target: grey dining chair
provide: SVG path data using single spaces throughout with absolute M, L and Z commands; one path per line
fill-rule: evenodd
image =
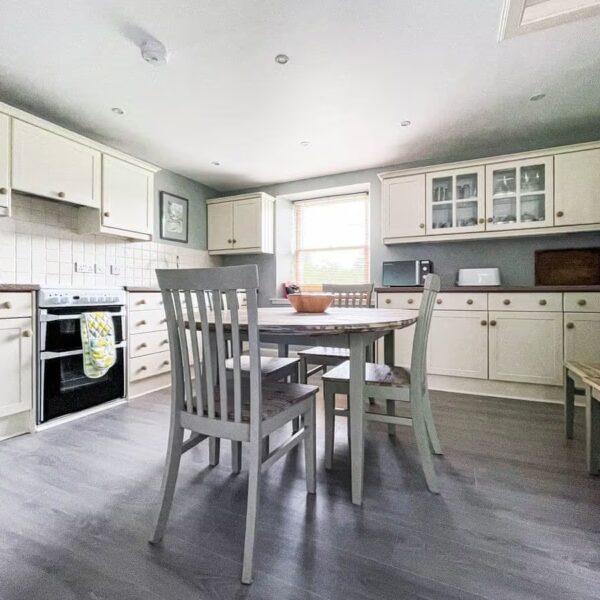
M 326 372 L 328 367 L 339 365 L 349 359 L 349 350 L 345 348 L 331 348 L 318 346 L 302 350 L 297 353 L 300 358 L 299 373 L 299 379 L 301 383 L 306 383 L 309 377 L 321 371 Z M 371 306 L 374 283 L 347 285 L 335 284 L 322 284 L 323 292 L 334 293 L 334 298 L 332 306 L 337 307 L 367 308 Z M 317 365 L 310 370 L 307 365 Z
M 395 425 L 409 425 L 414 428 L 418 451 L 428 488 L 433 493 L 439 493 L 439 486 L 432 459 L 431 454 L 442 455 L 442 450 L 432 415 L 427 380 L 426 360 L 428 340 L 435 299 L 440 289 L 440 277 L 431 273 L 425 278 L 423 296 L 419 311 L 413 343 L 410 370 L 399 367 L 367 362 L 365 372 L 365 394 L 367 398 L 386 402 L 386 412 L 373 410 L 378 406 L 365 405 L 364 416 L 366 420 L 387 423 L 389 434 L 395 435 Z M 345 362 L 323 375 L 325 415 L 325 466 L 328 470 L 332 467 L 335 426 L 335 415 L 349 417 L 349 410 L 335 408 L 335 394 L 349 394 L 349 362 Z M 396 402 L 410 403 L 410 416 L 396 416 Z
M 263 383 L 261 377 L 257 299 L 258 273 L 255 265 L 202 269 L 157 270 L 158 283 L 161 289 L 166 313 L 172 364 L 172 393 L 169 441 L 155 529 L 151 542 L 158 543 L 163 537 L 172 503 L 182 454 L 206 438 L 232 440 L 232 461 L 235 472 L 240 470 L 242 442 L 247 444 L 249 453 L 249 475 L 246 526 L 241 581 L 250 584 L 253 576 L 253 558 L 261 475 L 266 469 L 304 440 L 307 492 L 313 494 L 316 490 L 315 401 L 317 387 L 295 383 Z M 263 438 L 298 417 L 302 417 L 302 428 L 264 458 L 261 451 Z M 249 377 L 244 381 L 241 369 L 241 337 L 247 337 L 249 345 Z M 231 338 L 234 367 L 228 378 L 226 369 L 226 341 Z M 247 310 L 240 311 L 236 295 L 239 288 L 247 292 Z M 186 340 L 186 328 L 198 334 L 189 336 L 193 361 L 191 367 Z M 224 310 L 218 300 L 221 293 L 227 294 L 229 310 Z M 204 292 L 211 292 L 214 312 L 209 311 Z M 243 315 L 247 315 L 247 326 L 242 323 Z M 191 432 L 184 440 L 185 429 Z

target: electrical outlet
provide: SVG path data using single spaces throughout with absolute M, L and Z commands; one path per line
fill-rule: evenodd
M 79 262 L 75 262 L 75 272 L 78 273 L 94 273 L 94 266 L 89 264 Z
M 121 273 L 121 269 L 116 265 L 110 265 L 110 273 L 113 275 L 120 275 Z
M 103 266 L 95 264 L 95 273 L 98 274 L 104 274 L 105 272 L 105 267 Z

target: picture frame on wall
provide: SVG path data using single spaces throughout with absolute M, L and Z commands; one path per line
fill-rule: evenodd
M 160 235 L 161 239 L 184 243 L 188 243 L 189 223 L 188 225 L 189 211 L 189 203 L 188 199 L 175 195 L 165 191 L 161 191 L 159 196 L 160 198 Z

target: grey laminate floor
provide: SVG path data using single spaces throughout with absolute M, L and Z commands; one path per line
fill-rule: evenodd
M 437 462 L 444 494 L 436 498 L 427 492 L 418 465 L 411 430 L 403 427 L 396 442 L 390 440 L 382 427 L 371 426 L 366 451 L 367 470 L 364 507 L 356 508 L 350 502 L 348 449 L 344 440 L 345 424 L 340 418 L 334 471 L 326 474 L 319 459 L 318 496 L 306 497 L 303 476 L 302 452 L 296 452 L 273 467 L 264 477 L 255 582 L 250 588 L 239 585 L 247 476 L 231 476 L 227 443 L 218 468 L 207 468 L 207 449 L 202 445 L 185 455 L 170 523 L 163 545 L 155 549 L 147 544 L 162 468 L 167 429 L 168 393 L 160 392 L 122 407 L 35 435 L 21 437 L 0 444 L 0 600 L 77 600 L 300 599 L 411 599 L 600 599 L 600 480 L 585 475 L 581 409 L 576 414 L 576 440 L 569 445 L 563 441 L 561 407 L 535 403 L 435 394 L 434 410 L 446 456 Z

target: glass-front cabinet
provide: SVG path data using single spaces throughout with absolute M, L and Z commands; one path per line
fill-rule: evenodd
M 553 225 L 553 157 L 542 158 L 494 164 L 486 167 L 487 192 L 486 197 L 487 230 L 533 228 Z
M 485 230 L 484 199 L 484 167 L 475 167 L 436 172 L 427 174 L 427 226 L 426 230 L 428 235 L 477 232 Z

